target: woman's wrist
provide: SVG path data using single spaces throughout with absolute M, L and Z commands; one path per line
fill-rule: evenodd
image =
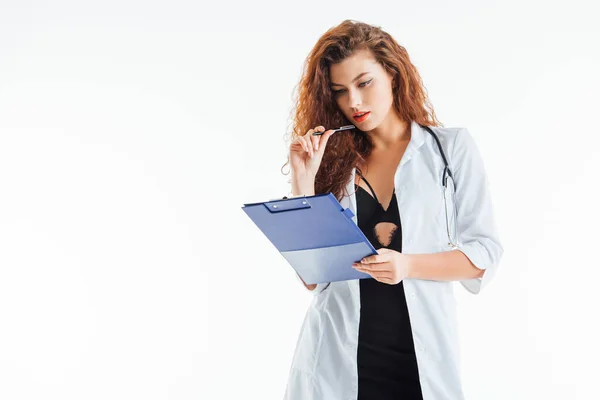
M 311 196 L 315 194 L 314 187 L 314 179 L 306 178 L 301 179 L 292 181 L 292 195 L 297 196 L 304 195 Z

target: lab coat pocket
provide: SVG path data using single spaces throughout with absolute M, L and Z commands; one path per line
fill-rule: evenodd
M 443 193 L 441 183 L 436 182 L 435 179 L 423 179 L 422 181 L 411 185 L 411 189 L 414 190 L 414 198 L 419 198 L 419 201 L 407 201 L 403 204 L 404 208 L 404 214 L 403 225 L 407 228 L 406 232 L 409 232 L 410 226 L 414 226 L 418 229 L 413 232 L 413 236 L 418 237 L 422 247 L 413 248 L 414 251 L 419 252 L 435 251 L 442 243 L 447 243 L 442 240 L 445 228 L 444 205 Z

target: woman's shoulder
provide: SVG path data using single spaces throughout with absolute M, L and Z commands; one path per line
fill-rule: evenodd
M 451 154 L 465 150 L 476 148 L 476 143 L 470 131 L 465 127 L 456 126 L 458 127 L 430 127 L 437 136 L 441 143 L 445 151 L 451 153 Z M 430 140 L 435 142 L 435 138 L 430 137 Z M 428 136 L 431 136 L 428 132 Z
M 437 134 L 441 141 L 442 137 L 451 142 L 455 140 L 457 135 L 462 131 L 467 129 L 464 127 L 446 127 L 432 126 L 428 127 L 433 130 L 433 132 Z M 426 132 L 428 135 L 430 134 Z

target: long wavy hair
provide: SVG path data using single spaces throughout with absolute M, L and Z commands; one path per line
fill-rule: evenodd
M 292 131 L 287 135 L 291 143 L 296 137 L 305 135 L 308 130 L 320 125 L 328 129 L 351 124 L 339 108 L 330 87 L 329 65 L 338 64 L 358 50 L 369 49 L 374 57 L 393 78 L 392 81 L 394 97 L 393 108 L 404 121 L 414 121 L 425 126 L 441 126 L 429 101 L 419 73 L 411 62 L 406 49 L 398 44 L 393 37 L 379 27 L 348 19 L 328 30 L 317 42 L 305 60 L 303 73 L 297 87 L 297 96 L 294 100 Z M 354 167 L 361 173 L 358 162 L 365 162 L 373 148 L 369 136 L 356 129 L 339 132 L 329 138 L 319 169 L 315 178 L 315 195 L 332 192 L 339 202 L 348 193 L 344 193 Z M 289 157 L 282 169 L 290 162 Z

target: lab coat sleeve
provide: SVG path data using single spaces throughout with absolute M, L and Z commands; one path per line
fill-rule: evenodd
M 316 295 L 320 293 L 327 288 L 330 284 L 330 282 L 326 282 L 328 283 L 318 283 L 316 287 L 312 291 L 314 295 Z
M 456 202 L 458 242 L 458 250 L 464 253 L 476 267 L 485 270 L 481 278 L 461 280 L 461 284 L 471 293 L 478 294 L 490 281 L 496 273 L 503 251 L 495 219 L 488 179 L 482 158 L 474 139 L 467 129 L 461 127 L 456 135 L 452 153 L 451 167 L 455 179 L 456 189 Z
M 316 295 L 320 293 L 324 290 L 329 286 L 330 282 L 322 283 L 318 283 L 316 287 L 312 290 L 308 289 L 304 284 L 304 283 L 298 274 L 296 273 L 297 278 L 306 290 Z

